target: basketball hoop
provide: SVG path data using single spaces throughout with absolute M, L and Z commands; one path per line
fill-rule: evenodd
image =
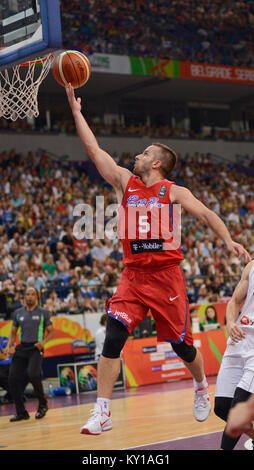
M 54 53 L 52 52 L 46 57 L 33 60 L 14 66 L 11 70 L 6 69 L 3 71 L 0 70 L 0 117 L 14 121 L 26 118 L 38 117 L 39 113 L 38 106 L 38 94 L 39 88 L 42 82 L 49 73 L 54 57 Z

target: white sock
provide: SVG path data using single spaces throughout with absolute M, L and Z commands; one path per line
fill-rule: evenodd
M 102 411 L 108 414 L 110 410 L 110 399 L 104 398 L 97 398 L 97 405 L 98 403 L 101 407 Z
M 194 378 L 193 380 L 194 384 L 194 390 L 196 391 L 200 389 L 206 388 L 208 387 L 208 383 L 205 375 L 204 378 L 201 382 L 197 382 Z

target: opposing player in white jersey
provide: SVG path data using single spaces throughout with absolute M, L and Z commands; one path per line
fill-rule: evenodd
M 245 402 L 254 392 L 254 259 L 247 264 L 243 272 L 240 281 L 236 287 L 232 297 L 227 306 L 226 315 L 226 323 L 229 337 L 217 379 L 215 398 L 215 414 L 226 422 L 230 409 L 240 402 Z M 233 450 L 240 436 L 236 437 L 231 437 L 224 431 L 222 436 L 221 447 L 222 450 Z M 250 428 L 246 433 L 254 441 L 254 431 Z M 244 305 L 239 316 L 239 314 L 243 301 Z

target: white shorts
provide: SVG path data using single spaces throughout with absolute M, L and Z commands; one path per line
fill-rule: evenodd
M 225 351 L 217 379 L 215 396 L 220 397 L 233 397 L 235 392 L 236 387 L 240 387 L 242 389 L 251 393 L 254 393 L 254 334 L 250 334 L 246 333 L 246 338 L 235 344 L 230 337 L 228 340 L 227 347 Z

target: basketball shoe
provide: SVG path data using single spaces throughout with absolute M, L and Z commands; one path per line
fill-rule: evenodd
M 196 420 L 200 422 L 206 420 L 209 415 L 211 411 L 211 405 L 208 390 L 208 388 L 203 388 L 201 389 L 197 389 L 194 393 L 194 398 L 193 413 Z
M 112 424 L 111 415 L 110 411 L 108 414 L 102 411 L 101 407 L 96 403 L 93 410 L 91 410 L 91 412 L 92 416 L 90 417 L 85 425 L 81 427 L 80 432 L 82 434 L 87 434 L 98 435 L 102 433 L 104 431 L 111 430 L 112 428 Z

